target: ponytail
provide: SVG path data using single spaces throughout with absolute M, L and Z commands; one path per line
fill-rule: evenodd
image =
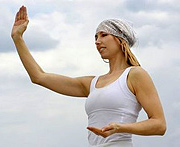
M 137 59 L 131 51 L 129 45 L 128 44 L 124 39 L 120 38 L 119 39 L 121 43 L 120 45 L 122 50 L 125 55 L 125 59 L 129 65 L 134 66 L 141 66 L 138 61 Z

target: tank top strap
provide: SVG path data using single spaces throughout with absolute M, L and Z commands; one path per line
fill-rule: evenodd
M 127 68 L 126 69 L 122 75 L 123 76 L 119 79 L 119 83 L 124 92 L 129 95 L 134 97 L 135 96 L 131 91 L 128 86 L 127 82 L 127 78 L 129 73 L 132 68 L 133 68 L 135 67 L 131 66 Z
M 123 74 L 122 76 L 126 79 L 132 67 L 133 69 L 133 66 L 132 66 L 131 66 L 127 68 L 126 69 Z
M 92 79 L 90 87 L 90 92 L 91 92 L 95 89 L 95 85 L 97 81 L 99 76 L 96 76 Z

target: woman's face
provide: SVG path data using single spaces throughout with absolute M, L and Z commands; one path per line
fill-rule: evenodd
M 120 42 L 117 37 L 114 36 L 110 34 L 104 32 L 100 32 L 96 34 L 95 37 L 95 42 L 97 49 L 101 55 L 102 58 L 105 59 L 109 59 L 115 57 L 119 52 L 120 54 Z

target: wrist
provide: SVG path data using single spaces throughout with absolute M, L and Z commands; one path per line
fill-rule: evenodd
M 12 36 L 13 41 L 16 42 L 22 40 L 23 40 L 22 36 L 18 35 L 13 35 L 15 36 Z
M 116 124 L 116 133 L 124 133 L 124 124 Z

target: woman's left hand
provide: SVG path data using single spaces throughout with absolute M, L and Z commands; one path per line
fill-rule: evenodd
M 91 131 L 97 135 L 99 136 L 100 135 L 105 138 L 108 136 L 109 136 L 115 133 L 118 133 L 119 128 L 119 124 L 115 123 L 110 123 L 110 124 L 102 128 L 103 129 L 92 127 L 87 127 L 87 129 Z

